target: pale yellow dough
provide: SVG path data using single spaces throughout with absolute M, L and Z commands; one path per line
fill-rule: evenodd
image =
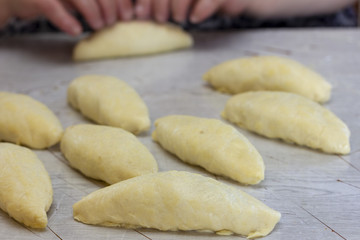
M 250 92 L 236 95 L 229 100 L 222 115 L 224 118 L 244 128 L 265 136 L 271 138 L 279 138 L 288 142 L 292 142 L 329 153 L 342 154 L 346 154 L 350 152 L 350 146 L 349 142 L 350 132 L 347 126 L 329 110 L 314 102 L 296 94 L 280 92 L 268 92 L 260 91 L 258 92 Z
M 164 231 L 191 230 L 216 232 L 220 234 L 240 234 L 252 238 L 265 236 L 271 232 L 281 217 L 280 213 L 272 209 L 253 197 L 233 187 L 228 186 L 213 179 L 187 172 L 171 171 L 145 175 L 127 180 L 96 191 L 87 196 L 73 206 L 73 214 L 75 219 L 87 224 L 133 228 L 143 227 L 148 228 L 154 228 Z
M 119 128 L 86 124 L 74 126 L 67 128 L 61 141 L 61 151 L 69 162 L 71 166 L 79 170 L 87 176 L 104 181 L 111 184 L 133 177 L 150 173 L 155 173 L 158 169 L 156 160 L 144 145 L 132 134 Z
M 126 83 L 114 77 L 99 75 L 86 75 L 73 80 L 68 89 L 68 101 L 70 105 L 81 112 L 85 116 L 99 124 L 122 128 L 135 134 L 138 134 L 149 129 L 150 127 L 150 120 L 147 107 L 135 90 Z
M 216 89 L 222 92 L 235 94 L 250 91 L 266 90 L 290 92 L 298 94 L 318 102 L 325 102 L 330 99 L 331 91 L 331 85 L 321 76 L 315 72 L 301 64 L 293 60 L 287 58 L 272 56 L 259 56 L 255 57 L 242 58 L 228 61 L 218 65 L 209 70 L 202 78 L 211 84 Z
M 179 157 L 183 161 L 191 164 L 198 165 L 213 173 L 220 175 L 225 176 L 244 184 L 256 184 L 264 179 L 264 164 L 261 156 L 252 144 L 238 131 L 233 127 L 219 120 L 177 115 L 173 115 L 158 119 L 155 123 L 156 128 L 152 135 L 153 139 L 157 142 L 165 149 Z
M 25 145 L 31 148 L 38 149 L 43 149 L 51 146 L 59 142 L 63 132 L 63 129 L 59 121 L 52 111 L 48 109 L 45 105 L 30 97 L 25 95 L 6 92 L 0 92 L 0 141 L 5 141 Z
M 33 228 L 45 228 L 47 225 L 47 217 L 46 213 L 49 209 L 52 203 L 53 192 L 50 178 L 42 163 L 32 151 L 27 148 L 8 143 L 0 143 L 0 208 L 7 213 L 17 221 Z
M 193 39 L 188 33 L 184 32 L 181 28 L 171 24 L 161 24 L 153 22 L 141 21 L 133 21 L 129 22 L 120 22 L 110 27 L 104 29 L 79 42 L 74 49 L 73 58 L 78 61 L 131 56 L 154 54 L 190 47 L 193 45 Z

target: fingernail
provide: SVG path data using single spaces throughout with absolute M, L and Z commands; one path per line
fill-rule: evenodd
M 103 26 L 104 28 L 104 24 L 103 21 L 97 20 L 99 21 L 95 21 L 93 24 L 94 29 L 97 30 L 102 28 Z
M 199 23 L 199 20 L 197 16 L 196 15 L 192 15 L 190 18 L 190 21 L 193 23 Z
M 122 19 L 126 21 L 129 20 L 131 20 L 133 17 L 133 12 L 131 11 L 127 11 L 122 14 Z
M 135 10 L 136 12 L 136 14 L 137 16 L 142 14 L 144 11 L 144 7 L 141 5 L 137 5 Z
M 156 20 L 161 23 L 164 23 L 166 21 L 166 17 L 164 15 L 158 14 L 156 16 Z
M 193 15 L 190 17 L 190 22 L 195 23 L 199 23 L 202 21 L 197 17 L 199 16 Z
M 74 26 L 73 26 L 71 30 L 73 35 L 78 35 L 82 32 L 82 28 L 80 26 L 76 25 Z
M 116 17 L 114 16 L 112 16 L 106 19 L 107 23 L 107 25 L 111 25 L 115 23 L 116 19 Z
M 175 16 L 174 19 L 175 21 L 179 23 L 183 23 L 184 22 L 184 18 L 178 15 L 179 16 Z

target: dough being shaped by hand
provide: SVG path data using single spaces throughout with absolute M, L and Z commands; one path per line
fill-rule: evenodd
M 52 111 L 48 109 L 45 105 L 30 97 L 25 95 L 6 92 L 0 92 L 0 141 L 5 141 L 25 145 L 31 148 L 38 149 L 43 149 L 51 146 L 59 142 L 63 132 L 63 129 L 59 121 Z
M 119 128 L 104 126 L 85 124 L 68 127 L 61 141 L 61 151 L 69 162 L 71 166 L 79 170 L 85 175 L 92 178 L 104 181 L 111 184 L 130 178 L 150 173 L 155 173 L 158 169 L 156 160 L 144 145 L 132 134 Z
M 213 179 L 187 172 L 171 171 L 145 175 L 127 180 L 96 191 L 87 196 L 73 206 L 73 215 L 76 220 L 88 224 L 111 226 L 119 226 L 127 228 L 136 228 L 141 227 L 158 229 L 164 231 L 190 230 L 211 231 L 221 234 L 229 234 L 234 233 L 243 235 L 251 238 L 264 236 L 270 233 L 280 219 L 281 214 L 267 206 L 253 197 L 235 188 L 228 186 Z
M 191 47 L 193 43 L 192 37 L 187 33 L 183 31 L 180 27 L 167 23 L 161 24 L 153 22 L 139 21 L 133 21 L 131 22 L 121 22 L 95 33 L 88 38 L 81 41 L 76 45 L 73 55 L 74 60 L 80 61 L 89 60 L 109 58 L 135 56 L 140 55 L 155 54 L 185 48 Z
M 271 56 L 262 56 L 258 57 L 250 57 L 227 61 L 210 69 L 202 78 L 211 84 L 216 89 L 222 92 L 234 94 L 250 91 L 254 91 L 265 90 L 290 92 L 298 94 L 318 102 L 325 102 L 329 100 L 331 93 L 331 86 L 323 77 L 301 64 L 293 60 L 281 57 Z
M 350 146 L 349 142 L 350 132 L 347 126 L 331 112 L 317 103 L 296 94 L 280 92 L 268 92 L 261 91 L 257 92 L 250 92 L 236 95 L 229 100 L 222 115 L 224 118 L 244 128 L 270 138 L 278 138 L 301 145 L 303 145 L 329 153 L 340 154 L 346 154 L 350 152 Z
M 173 115 L 158 119 L 155 123 L 156 128 L 152 135 L 153 139 L 157 142 L 165 149 L 179 157 L 183 161 L 191 164 L 198 165 L 213 173 L 220 175 L 225 176 L 244 184 L 256 184 L 264 179 L 264 164 L 261 156 L 252 144 L 238 131 L 233 127 L 219 120 L 177 115 Z
M 87 75 L 75 79 L 70 85 L 68 89 L 68 101 L 72 107 L 79 110 L 82 114 L 99 124 L 122 128 L 135 134 L 138 134 L 149 129 L 150 127 L 150 121 L 147 107 L 135 90 L 126 83 L 114 77 L 97 75 Z
M 45 228 L 47 225 L 47 217 L 46 213 L 49 209 L 52 203 L 53 192 L 50 178 L 42 163 L 32 151 L 27 148 L 8 143 L 0 143 L 0 208 L 7 213 L 17 221 L 33 228 Z

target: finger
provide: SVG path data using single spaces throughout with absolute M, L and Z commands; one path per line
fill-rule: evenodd
M 181 23 L 185 21 L 189 12 L 190 12 L 190 8 L 193 1 L 194 0 L 172 0 L 171 4 L 172 14 L 172 18 L 177 22 Z
M 61 30 L 71 35 L 77 35 L 81 33 L 82 29 L 82 28 L 79 22 L 70 14 L 65 9 L 63 5 L 59 2 L 55 0 L 50 0 L 46 1 L 37 1 L 39 2 L 37 6 L 37 7 L 44 16 L 48 18 L 51 22 Z
M 151 0 L 138 0 L 136 3 L 135 12 L 136 18 L 141 19 L 149 19 L 151 14 Z
M 84 17 L 89 24 L 93 29 L 98 30 L 104 27 L 104 22 L 102 18 L 101 11 L 101 10 L 96 0 L 71 0 L 71 1 L 76 8 Z
M 195 6 L 192 12 L 190 17 L 190 21 L 193 23 L 198 23 L 203 21 L 212 15 L 218 10 L 219 10 L 221 6 L 224 2 L 224 0 L 199 0 Z
M 229 16 L 236 16 L 244 12 L 246 8 L 246 3 L 242 2 L 244 1 L 234 0 L 227 0 L 226 3 L 223 4 L 221 8 L 222 13 Z
M 167 21 L 169 19 L 170 11 L 170 0 L 154 0 L 153 3 L 152 10 L 153 8 L 153 16 L 155 19 L 157 21 L 162 23 Z
M 64 7 L 66 10 L 67 11 L 71 13 L 76 11 L 75 10 L 75 9 L 72 3 L 65 1 L 63 1 L 61 2 Z
M 102 15 L 104 20 L 107 25 L 111 25 L 115 23 L 117 17 L 116 10 L 116 4 L 114 0 L 97 0 L 98 4 L 101 8 Z
M 133 5 L 131 0 L 117 0 L 117 6 L 118 18 L 126 21 L 132 19 L 134 15 Z

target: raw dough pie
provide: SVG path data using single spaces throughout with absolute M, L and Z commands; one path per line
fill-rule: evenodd
M 232 233 L 239 234 L 252 238 L 265 236 L 271 232 L 281 217 L 280 213 L 270 208 L 258 200 L 242 191 L 212 179 L 196 174 L 185 172 L 171 171 L 145 175 L 127 180 L 96 191 L 87 196 L 73 206 L 73 215 L 76 220 L 88 224 L 111 226 L 119 226 L 127 228 L 136 228 L 141 227 L 158 229 L 164 231 L 190 230 L 209 231 L 224 235 L 228 235 Z
M 43 149 L 51 146 L 59 142 L 63 132 L 63 129 L 59 121 L 52 111 L 48 109 L 45 105 L 30 97 L 25 95 L 6 92 L 0 92 L 0 141 L 7 141 L 12 143 L 25 145 L 31 148 L 38 149 Z
M 174 154 L 184 161 L 191 164 L 198 165 L 215 174 L 226 176 L 244 184 L 256 184 L 264 179 L 264 164 L 261 156 L 252 144 L 238 131 L 233 127 L 219 120 L 194 117 L 188 116 L 173 115 L 158 119 L 155 123 L 156 128 L 152 135 L 153 139 L 165 149 Z
M 268 92 L 260 91 L 258 92 L 250 92 L 236 95 L 229 100 L 222 115 L 225 118 L 239 126 L 270 138 L 279 138 L 288 142 L 292 142 L 329 153 L 346 154 L 350 152 L 350 146 L 349 142 L 350 132 L 347 126 L 331 112 L 317 103 L 295 94 L 280 92 Z
M 150 128 L 150 121 L 147 107 L 136 91 L 123 81 L 111 76 L 93 75 L 86 75 L 73 80 L 68 89 L 68 101 L 72 107 L 79 110 L 83 115 L 91 119 L 97 123 L 110 126 L 119 127 L 136 134 L 146 131 Z
M 95 33 L 88 38 L 79 42 L 75 48 L 73 56 L 74 60 L 80 61 L 97 59 L 122 57 L 141 55 L 153 54 L 185 48 L 191 47 L 193 43 L 192 37 L 177 26 L 170 24 L 161 24 L 153 22 L 139 21 L 133 21 L 131 22 L 120 22 L 112 26 Z
M 33 228 L 45 228 L 47 225 L 47 217 L 46 213 L 49 209 L 52 203 L 52 198 L 53 192 L 50 178 L 42 163 L 32 151 L 27 148 L 8 143 L 0 143 L 0 207 L 12 217 L 19 222 Z
M 61 151 L 69 162 L 71 166 L 79 170 L 86 176 L 105 181 L 110 184 L 116 183 L 123 180 L 145 174 L 157 172 L 158 167 L 156 161 L 146 147 L 132 134 L 119 128 L 86 124 L 74 126 L 67 128 L 61 141 Z
M 251 57 L 238 59 L 225 62 L 210 69 L 204 76 L 204 80 L 208 82 L 216 89 L 222 92 L 230 93 L 234 94 L 249 91 L 267 90 L 274 91 L 278 91 L 293 92 L 318 102 L 325 102 L 329 100 L 331 92 L 331 86 L 323 77 L 301 64 L 293 60 L 281 57 L 271 56 L 261 56 L 259 57 Z

